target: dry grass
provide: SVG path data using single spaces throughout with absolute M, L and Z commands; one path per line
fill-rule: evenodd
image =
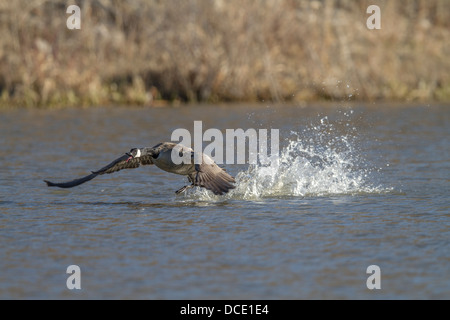
M 328 0 L 317 1 L 287 0 L 179 0 L 125 1 L 107 0 L 77 1 L 72 3 L 81 6 L 81 30 L 67 30 L 66 25 L 66 8 L 72 2 L 39 0 L 16 0 L 0 2 L 0 106 L 35 106 L 41 107 L 75 105 L 133 104 L 150 105 L 170 101 L 310 101 L 320 99 L 347 99 L 372 100 L 377 99 L 450 101 L 450 0 L 379 1 Z M 371 3 L 381 7 L 381 30 L 367 30 L 366 25 L 366 9 Z

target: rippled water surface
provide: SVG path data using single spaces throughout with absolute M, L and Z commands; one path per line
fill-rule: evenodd
M 138 109 L 131 108 L 49 111 L 8 111 L 0 114 L 1 147 L 0 152 L 0 298 L 38 298 L 241 299 L 339 299 L 450 298 L 450 206 L 449 202 L 450 162 L 450 106 L 355 105 L 350 107 L 337 103 L 324 106 L 194 106 L 175 108 Z M 225 196 L 214 196 L 208 191 L 195 189 L 177 197 L 173 192 L 188 182 L 185 178 L 164 172 L 151 165 L 103 176 L 72 189 L 47 188 L 42 179 L 61 181 L 80 177 L 107 164 L 133 147 L 152 146 L 161 141 L 169 141 L 174 128 L 184 128 L 193 131 L 193 120 L 203 120 L 203 131 L 209 128 L 280 129 L 280 151 L 278 160 L 269 166 L 225 165 L 227 171 L 236 176 L 237 188 Z M 68 290 L 66 267 L 74 264 L 81 268 L 81 290 Z M 366 268 L 377 264 L 381 271 L 381 290 L 368 290 Z

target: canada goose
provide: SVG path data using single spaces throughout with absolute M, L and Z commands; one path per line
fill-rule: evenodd
M 124 169 L 138 168 L 141 165 L 150 165 L 154 164 L 162 170 L 173 173 L 187 176 L 192 185 L 187 185 L 176 191 L 176 195 L 194 186 L 204 187 L 217 195 L 221 195 L 236 187 L 230 183 L 235 183 L 235 179 L 218 166 L 207 154 L 199 153 L 202 160 L 200 164 L 194 164 L 194 150 L 185 146 L 179 144 L 168 142 L 158 144 L 151 148 L 134 148 L 98 171 L 93 171 L 90 175 L 70 181 L 61 183 L 55 183 L 44 180 L 49 187 L 71 188 L 91 180 L 99 175 L 112 173 Z M 172 158 L 172 151 L 177 152 L 179 156 L 188 154 L 190 158 L 190 163 L 185 163 L 175 164 Z

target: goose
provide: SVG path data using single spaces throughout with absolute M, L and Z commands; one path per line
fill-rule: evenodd
M 131 150 L 102 168 L 84 177 L 65 182 L 57 183 L 46 180 L 43 181 L 50 187 L 71 188 L 89 181 L 100 175 L 113 173 L 125 169 L 137 168 L 142 165 L 154 165 L 163 170 L 172 173 L 186 176 L 191 184 L 184 186 L 176 191 L 177 195 L 195 186 L 202 187 L 212 191 L 216 195 L 222 195 L 230 190 L 234 188 L 235 179 L 222 168 L 221 168 L 207 155 L 203 153 L 197 153 L 202 158 L 199 164 L 194 163 L 194 150 L 183 145 L 170 142 L 162 142 L 150 148 L 132 148 Z M 186 161 L 176 164 L 172 158 L 172 152 L 176 152 L 180 158 L 187 155 L 190 161 Z

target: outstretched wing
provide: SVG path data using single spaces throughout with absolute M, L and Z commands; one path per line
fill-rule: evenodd
M 194 184 L 205 188 L 212 191 L 215 195 L 222 195 L 223 193 L 227 193 L 230 189 L 234 189 L 236 187 L 231 183 L 235 183 L 235 179 L 230 175 L 222 168 L 221 168 L 211 159 L 204 154 L 202 164 L 195 164 L 195 169 L 197 172 L 195 178 Z
M 84 177 L 66 182 L 58 183 L 51 182 L 47 180 L 44 180 L 50 188 L 54 186 L 62 188 L 69 188 L 77 186 L 93 179 L 97 176 L 104 174 L 108 174 L 119 171 L 123 169 L 130 169 L 139 167 L 141 165 L 148 165 L 153 163 L 150 156 L 143 156 L 143 157 L 128 159 L 131 157 L 127 154 L 124 155 L 111 162 L 111 163 L 97 171 L 93 171 L 91 174 Z

